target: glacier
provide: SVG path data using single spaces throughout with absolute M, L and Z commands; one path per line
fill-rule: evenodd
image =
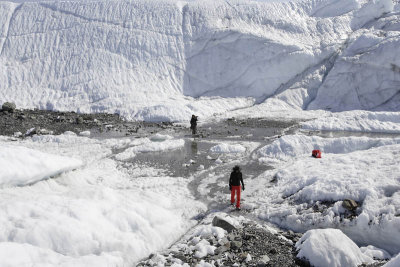
M 117 112 L 128 119 L 158 121 L 184 121 L 193 113 L 205 117 L 262 103 L 268 99 L 275 98 L 299 109 L 322 109 L 336 111 L 359 109 L 379 111 L 398 111 L 400 107 L 399 3 L 391 0 L 318 0 L 266 1 L 234 0 L 198 1 L 156 0 L 100 1 L 68 1 L 0 2 L 0 103 L 13 100 L 18 107 L 85 112 Z

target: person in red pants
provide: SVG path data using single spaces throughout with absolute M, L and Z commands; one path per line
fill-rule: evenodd
M 239 166 L 237 164 L 233 169 L 230 176 L 229 182 L 229 186 L 231 193 L 231 205 L 234 205 L 235 199 L 235 193 L 236 195 L 236 209 L 240 211 L 240 201 L 241 189 L 242 187 L 243 191 L 245 190 L 245 186 L 244 185 L 241 171 Z

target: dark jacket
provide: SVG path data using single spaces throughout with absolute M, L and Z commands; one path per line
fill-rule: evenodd
M 235 170 L 234 172 L 233 170 L 230 176 L 229 183 L 230 188 L 232 186 L 240 186 L 242 184 L 243 188 L 244 186 L 242 175 L 242 172 L 241 174 L 240 170 Z
M 191 128 L 193 128 L 197 126 L 197 117 L 196 116 L 192 116 L 191 121 L 190 119 Z

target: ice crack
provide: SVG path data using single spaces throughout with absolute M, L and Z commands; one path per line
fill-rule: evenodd
M 6 43 L 8 40 L 10 31 L 10 27 L 11 23 L 13 20 L 18 10 L 20 10 L 23 4 L 18 4 L 20 5 L 16 6 L 11 15 L 7 26 L 7 32 L 3 43 L 2 44 L 0 54 L 1 57 L 3 54 Z

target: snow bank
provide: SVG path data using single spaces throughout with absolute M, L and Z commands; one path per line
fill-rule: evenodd
M 81 167 L 83 163 L 81 160 L 45 153 L 21 146 L 17 146 L 5 145 L 3 144 L 0 151 L 0 187 L 15 186 L 20 186 L 30 184 L 59 174 L 71 170 Z
M 367 138 L 324 138 L 296 135 L 284 137 L 261 149 L 259 155 L 267 162 L 275 164 L 279 169 L 267 171 L 255 180 L 251 180 L 246 183 L 246 204 L 256 208 L 255 212 L 260 218 L 297 231 L 305 231 L 316 227 L 327 228 L 339 228 L 356 243 L 360 245 L 372 245 L 384 249 L 392 254 L 399 252 L 400 228 L 400 197 L 399 162 L 398 151 L 400 147 L 398 139 L 380 138 L 375 139 Z M 355 213 L 356 217 L 352 220 L 342 206 L 343 199 L 352 199 L 358 202 L 359 206 Z M 322 159 L 311 158 L 310 151 L 315 147 L 311 144 L 317 144 L 322 150 Z
M 348 111 L 350 112 L 332 113 L 316 119 L 301 123 L 303 129 L 314 130 L 339 131 L 370 132 L 385 133 L 400 133 L 400 113 L 396 112 L 379 112 L 357 111 Z
M 286 135 L 263 147 L 258 150 L 258 154 L 261 158 L 261 160 L 268 160 L 265 158 L 286 159 L 290 159 L 294 157 L 307 156 L 311 156 L 312 150 L 317 149 L 321 150 L 323 158 L 325 153 L 336 154 L 343 154 L 361 150 L 367 150 L 371 148 L 394 144 L 400 144 L 400 138 L 379 138 L 357 137 L 326 138 L 316 136 L 296 135 Z
M 246 150 L 247 149 L 243 146 L 239 144 L 233 144 L 223 143 L 214 146 L 210 148 L 210 152 L 215 153 L 244 153 Z
M 360 247 L 361 252 L 371 258 L 375 259 L 386 260 L 391 258 L 390 254 L 384 250 L 381 249 L 371 245 L 370 245 L 366 247 Z
M 314 229 L 306 232 L 296 244 L 296 247 L 298 251 L 297 257 L 302 258 L 306 258 L 314 267 L 326 267 L 324 266 L 339 267 L 343 266 L 354 267 L 358 266 L 364 263 L 371 263 L 374 261 L 371 257 L 364 255 L 356 244 L 341 231 L 336 229 Z

